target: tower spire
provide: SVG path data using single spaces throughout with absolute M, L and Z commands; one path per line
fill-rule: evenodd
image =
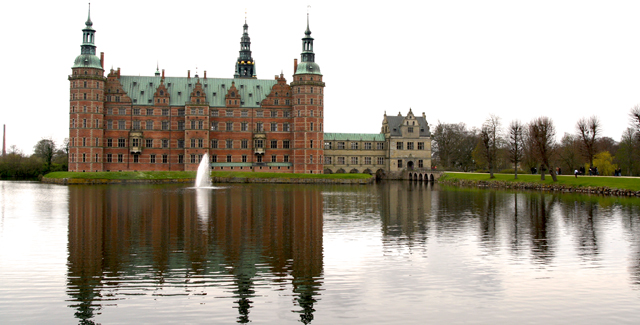
M 73 67 L 89 67 L 102 69 L 102 65 L 99 58 L 96 56 L 95 35 L 96 30 L 93 29 L 93 24 L 90 17 L 90 2 L 89 5 L 87 21 L 85 23 L 85 27 L 82 29 L 83 33 L 83 38 L 81 46 L 81 54 L 76 59 Z
M 239 56 L 236 63 L 234 78 L 256 78 L 256 73 L 255 62 L 252 57 L 252 53 L 250 47 L 251 42 L 248 33 L 248 25 L 246 21 L 246 11 L 245 13 L 245 22 L 243 26 L 243 32 L 240 43 L 240 47 Z

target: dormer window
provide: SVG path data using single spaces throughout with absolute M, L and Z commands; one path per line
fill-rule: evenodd
M 149 86 L 152 87 L 153 87 L 153 83 L 149 83 Z
M 231 97 L 235 97 L 235 92 L 231 92 Z

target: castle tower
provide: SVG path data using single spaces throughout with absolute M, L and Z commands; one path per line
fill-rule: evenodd
M 257 78 L 255 65 L 255 61 L 253 60 L 250 48 L 250 38 L 248 34 L 248 26 L 245 18 L 245 23 L 243 26 L 243 34 L 241 38 L 239 56 L 236 63 L 234 78 Z
M 319 65 L 315 63 L 315 55 L 313 51 L 313 40 L 309 26 L 309 17 L 307 13 L 307 27 L 302 43 L 301 63 L 295 65 L 295 71 L 291 85 L 293 92 L 293 107 L 292 112 L 293 118 L 293 173 L 323 173 L 323 168 L 323 100 L 325 84 L 322 80 L 322 76 Z
M 95 31 L 92 27 L 93 23 L 90 18 L 90 7 L 89 14 L 83 30 L 83 41 L 81 45 L 81 54 L 77 56 L 72 67 L 72 74 L 68 78 L 70 82 L 70 117 L 69 150 L 69 171 L 102 171 L 103 147 L 104 91 L 106 79 L 104 75 L 102 52 L 100 58 L 96 57 Z

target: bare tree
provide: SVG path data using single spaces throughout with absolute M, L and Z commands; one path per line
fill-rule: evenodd
M 578 131 L 578 136 L 581 138 L 583 147 L 583 153 L 585 157 L 589 160 L 589 166 L 593 168 L 593 158 L 597 152 L 596 147 L 596 143 L 597 139 L 601 132 L 601 124 L 597 116 L 594 115 L 589 118 L 583 118 L 578 121 L 576 127 Z
M 558 150 L 558 155 L 561 162 L 564 166 L 568 168 L 570 172 L 578 169 L 581 164 L 579 152 L 581 145 L 580 139 L 575 135 L 569 133 L 565 133 L 560 143 Z
M 508 147 L 509 159 L 514 165 L 515 179 L 519 178 L 518 177 L 518 164 L 522 161 L 524 152 L 523 153 L 524 142 L 523 144 L 524 128 L 525 126 L 518 120 L 516 120 L 511 122 L 508 133 Z
M 638 157 L 637 145 L 635 141 L 636 135 L 636 131 L 632 128 L 627 128 L 623 133 L 621 139 L 618 150 L 615 155 L 616 159 L 620 165 L 621 169 L 624 169 L 626 175 L 634 175 L 634 171 L 637 169 L 637 165 Z
M 640 130 L 640 103 L 632 108 L 629 115 L 630 115 L 631 123 L 635 129 L 636 132 Z M 640 135 L 640 134 L 637 134 L 637 136 Z
M 544 172 L 545 168 L 548 169 L 551 176 L 554 182 L 558 181 L 554 169 L 550 166 L 550 161 L 556 147 L 555 138 L 556 131 L 551 119 L 547 117 L 540 117 L 533 120 L 529 125 L 529 133 L 528 133 L 530 140 L 537 155 L 541 162 L 541 180 L 544 180 Z
M 484 154 L 486 158 L 488 164 L 488 168 L 490 173 L 490 178 L 495 178 L 494 173 L 494 167 L 496 163 L 497 157 L 497 153 L 500 140 L 500 118 L 492 114 L 488 119 L 484 122 L 480 131 L 480 137 L 483 147 Z
M 476 134 L 474 130 L 468 130 L 464 123 L 450 124 L 438 122 L 432 134 L 433 145 L 432 152 L 434 160 L 444 169 L 451 168 L 467 171 L 473 166 L 472 152 L 476 142 Z

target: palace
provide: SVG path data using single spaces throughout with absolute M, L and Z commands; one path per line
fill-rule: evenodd
M 430 132 L 425 116 L 415 117 L 411 111 L 406 117 L 385 117 L 381 134 L 351 136 L 347 134 L 323 133 L 324 87 L 323 76 L 315 59 L 308 15 L 300 62 L 294 59 L 294 74 L 289 84 L 281 73 L 272 79 L 258 79 L 246 20 L 244 26 L 233 78 L 208 78 L 205 70 L 201 77 L 188 71 L 186 77 L 170 77 L 158 69 L 153 76 L 129 76 L 113 69 L 104 77 L 104 53 L 96 57 L 95 30 L 89 15 L 84 27 L 80 55 L 75 59 L 70 80 L 69 171 L 173 171 L 196 170 L 204 154 L 208 152 L 212 170 L 263 171 L 297 173 L 337 173 L 342 172 L 395 173 L 414 168 L 430 168 Z M 398 140 L 406 137 L 415 140 L 404 143 Z M 341 152 L 348 147 L 350 151 Z

